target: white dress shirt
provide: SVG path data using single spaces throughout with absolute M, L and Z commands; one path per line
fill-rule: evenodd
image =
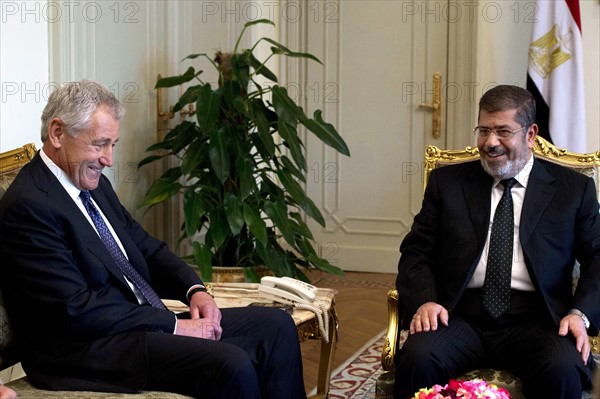
M 535 290 L 528 271 L 526 267 L 522 246 L 520 242 L 519 231 L 522 208 L 528 181 L 535 157 L 531 156 L 520 173 L 515 176 L 517 182 L 511 190 L 513 202 L 514 218 L 514 233 L 513 260 L 511 280 L 511 288 L 516 290 L 531 291 Z M 466 288 L 482 288 L 484 283 L 487 266 L 487 257 L 489 249 L 491 231 L 496 208 L 503 194 L 504 188 L 499 179 L 495 179 L 493 185 L 491 197 L 491 208 L 489 225 L 487 238 L 483 252 L 475 271 Z

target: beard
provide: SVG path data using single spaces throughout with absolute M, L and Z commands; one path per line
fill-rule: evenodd
M 523 169 L 529 158 L 527 151 L 523 151 L 517 159 L 511 160 L 507 160 L 503 163 L 497 162 L 489 162 L 482 158 L 480 160 L 483 167 L 486 172 L 491 176 L 500 180 L 502 180 L 514 177 Z M 493 153 L 493 150 L 488 152 Z

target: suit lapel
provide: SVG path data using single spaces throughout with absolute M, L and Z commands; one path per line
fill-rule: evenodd
M 484 171 L 479 162 L 476 162 L 477 166 L 473 172 L 466 177 L 466 181 L 464 185 L 463 192 L 468 209 L 470 219 L 473 225 L 478 242 L 478 248 L 483 249 L 487 236 L 487 231 L 489 227 L 490 214 L 491 210 L 491 191 L 493 182 L 493 178 Z
M 80 238 L 82 242 L 86 243 L 87 250 L 97 258 L 108 270 L 112 274 L 125 285 L 129 287 L 124 277 L 123 273 L 118 267 L 95 230 L 84 216 L 79 208 L 72 200 L 54 174 L 47 167 L 38 152 L 30 162 L 30 171 L 34 182 L 39 190 L 45 193 L 49 202 L 64 204 L 63 210 L 73 225 L 73 228 L 80 234 Z
M 555 179 L 547 170 L 543 163 L 536 160 L 534 162 L 527 186 L 526 194 L 524 200 L 521 216 L 520 231 L 520 236 L 521 244 L 525 246 L 546 208 L 551 201 L 554 195 L 556 190 L 553 183 Z

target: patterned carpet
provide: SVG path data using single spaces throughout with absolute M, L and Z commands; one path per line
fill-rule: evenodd
M 330 384 L 329 399 L 375 399 L 375 384 L 378 377 L 382 372 L 380 360 L 385 331 L 383 331 L 366 344 L 343 364 L 333 372 Z

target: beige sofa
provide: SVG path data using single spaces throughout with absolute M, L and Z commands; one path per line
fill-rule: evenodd
M 388 292 L 388 329 L 381 357 L 384 373 L 379 377 L 376 387 L 376 399 L 392 399 L 394 387 L 394 356 L 407 337 L 407 331 L 399 329 L 400 316 L 398 306 L 398 293 L 395 289 Z M 564 149 L 560 149 L 538 136 L 533 148 L 534 156 L 568 167 L 593 178 L 596 183 L 597 195 L 600 200 L 599 174 L 600 170 L 600 150 L 594 153 L 584 154 L 570 152 Z M 429 146 L 425 155 L 425 166 L 424 187 L 426 187 L 429 175 L 433 169 L 447 165 L 471 161 L 479 157 L 477 148 L 469 147 L 463 150 L 442 150 L 434 146 Z M 499 370 L 484 369 L 482 370 L 474 370 L 458 378 L 461 379 L 470 379 L 479 378 L 508 389 L 513 399 L 524 399 L 521 389 L 521 381 L 507 371 Z M 600 335 L 589 338 L 594 360 L 600 367 Z M 575 288 L 579 276 L 577 264 L 573 277 L 573 283 Z M 582 396 L 583 399 L 592 399 L 591 392 L 585 391 Z

